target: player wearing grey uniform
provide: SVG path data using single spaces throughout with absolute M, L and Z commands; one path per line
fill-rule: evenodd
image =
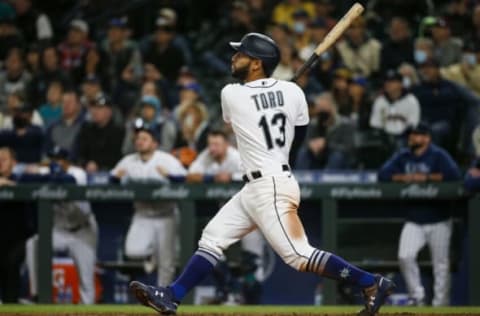
M 157 266 L 157 283 L 162 284 L 170 282 L 174 278 L 176 251 L 175 243 L 176 239 L 176 232 L 175 213 L 177 209 L 177 203 L 172 201 L 135 201 L 132 222 L 128 231 L 125 244 L 125 253 L 127 257 L 138 259 L 151 259 Z M 135 153 L 125 156 L 114 168 L 110 173 L 123 183 L 132 182 L 150 182 L 168 184 L 170 176 L 186 176 L 186 171 L 180 162 L 171 154 L 157 150 L 158 146 L 158 136 L 154 129 L 150 129 L 147 125 L 136 126 L 135 135 Z M 150 264 L 147 260 L 146 269 L 148 273 Z
M 94 279 L 98 233 L 97 223 L 88 201 L 66 201 L 53 203 L 54 219 L 54 223 L 52 237 L 53 247 L 54 251 L 68 251 L 68 254 L 72 257 L 78 272 L 80 283 L 80 301 L 84 304 L 91 304 L 95 303 L 95 292 Z M 38 289 L 37 278 L 38 280 L 38 264 L 37 260 L 38 242 L 38 234 L 27 240 L 26 253 L 26 261 L 29 273 L 31 295 L 36 297 Z M 70 165 L 67 160 L 68 152 L 63 149 L 56 150 L 57 146 L 53 151 L 51 158 L 57 161 L 67 174 L 73 176 L 77 185 L 87 185 L 87 179 L 86 172 L 82 169 L 78 167 Z
M 240 43 L 229 43 L 237 51 L 232 58 L 232 74 L 243 82 L 239 84 L 230 84 L 224 87 L 221 93 L 221 102 L 224 121 L 231 124 L 236 137 L 244 172 L 245 186 L 227 202 L 205 228 L 200 239 L 197 250 L 178 279 L 166 287 L 157 287 L 149 286 L 137 281 L 131 282 L 130 287 L 139 301 L 163 314 L 175 313 L 180 302 L 191 289 L 202 281 L 214 268 L 224 250 L 254 229 L 259 229 L 272 247 L 285 262 L 298 271 L 315 273 L 327 277 L 356 285 L 362 288 L 365 305 L 362 315 L 375 315 L 386 298 L 395 286 L 393 282 L 379 275 L 373 275 L 354 266 L 334 254 L 310 246 L 297 212 L 300 201 L 300 189 L 288 165 L 290 149 L 296 131 L 305 131 L 305 126 L 309 121 L 307 102 L 304 93 L 295 83 L 269 78 L 279 61 L 280 55 L 278 47 L 274 41 L 265 35 L 249 32 Z

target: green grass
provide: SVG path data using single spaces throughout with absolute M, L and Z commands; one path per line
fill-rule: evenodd
M 179 314 L 186 313 L 221 313 L 250 314 L 295 313 L 299 314 L 316 313 L 329 313 L 333 314 L 357 312 L 360 308 L 359 306 L 262 306 L 190 306 L 186 305 L 180 307 Z M 0 305 L 0 314 L 5 313 L 38 314 L 71 313 L 113 313 L 131 314 L 153 313 L 151 309 L 138 305 L 94 305 L 90 306 L 78 305 Z M 424 307 L 391 307 L 387 306 L 382 308 L 382 313 L 396 313 L 400 312 L 415 313 L 431 313 L 448 314 L 463 313 L 480 314 L 480 307 L 444 307 L 440 308 Z

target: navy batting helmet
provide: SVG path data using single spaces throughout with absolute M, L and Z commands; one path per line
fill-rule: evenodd
M 263 65 L 264 71 L 267 76 L 271 75 L 278 64 L 280 60 L 280 51 L 276 43 L 269 37 L 265 35 L 258 33 L 247 33 L 241 40 L 241 42 L 230 42 L 230 46 L 237 51 L 241 52 L 253 58 L 261 59 Z

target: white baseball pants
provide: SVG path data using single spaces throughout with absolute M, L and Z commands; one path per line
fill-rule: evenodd
M 94 279 L 96 259 L 96 251 L 98 235 L 98 229 L 95 217 L 91 214 L 88 225 L 74 232 L 70 232 L 62 229 L 54 228 L 52 233 L 53 251 L 67 251 L 72 258 L 77 269 L 80 281 L 80 299 L 83 304 L 95 304 L 95 286 Z M 37 258 L 38 244 L 38 234 L 27 240 L 26 251 L 26 262 L 29 273 L 30 289 L 32 296 L 38 295 L 38 262 Z
M 154 261 L 157 265 L 157 281 L 158 285 L 168 284 L 173 280 L 175 272 L 176 254 L 176 235 L 177 225 L 174 214 L 156 217 L 146 216 L 140 213 L 135 213 L 132 219 L 131 225 L 127 234 L 125 245 L 125 255 L 133 259 L 143 259 L 152 256 Z
M 409 295 L 419 301 L 423 301 L 425 296 L 424 288 L 421 283 L 420 271 L 417 261 L 416 263 L 418 253 L 425 245 L 429 246 L 433 267 L 434 287 L 434 297 L 432 303 L 433 306 L 449 305 L 450 279 L 449 264 L 450 266 L 449 253 L 450 242 L 452 231 L 452 221 L 448 220 L 430 224 L 424 224 L 420 225 L 412 222 L 406 222 L 401 232 L 399 245 L 398 256 L 400 264 L 400 268 L 407 285 Z
M 287 264 L 300 271 L 310 271 L 320 273 L 330 254 L 315 249 L 309 244 L 302 224 L 297 213 L 300 200 L 300 190 L 297 182 L 290 173 L 285 172 L 277 175 L 267 175 L 249 182 L 234 196 L 226 203 L 204 229 L 199 244 L 199 253 L 206 253 L 218 259 L 222 256 L 224 250 L 257 227 L 272 247 Z

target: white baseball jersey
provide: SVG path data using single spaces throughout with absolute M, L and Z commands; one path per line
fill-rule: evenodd
M 54 214 L 54 223 L 55 227 L 68 230 L 81 228 L 80 227 L 89 225 L 92 213 L 89 201 L 67 201 L 65 202 L 58 202 L 53 204 Z M 77 185 L 84 186 L 87 184 L 87 176 L 84 170 L 75 166 L 69 166 L 66 173 L 74 177 Z
M 112 175 L 116 175 L 119 170 L 125 171 L 125 175 L 121 178 L 122 183 L 126 183 L 130 181 L 139 182 L 150 182 L 169 183 L 169 179 L 163 175 L 158 170 L 159 167 L 165 170 L 171 175 L 180 176 L 186 175 L 186 171 L 182 164 L 172 155 L 168 153 L 160 151 L 155 151 L 151 158 L 147 161 L 143 161 L 138 153 L 130 154 L 126 156 L 119 162 L 117 164 L 111 172 Z M 138 201 L 134 203 L 136 211 L 151 215 L 172 214 L 176 206 L 176 203 L 164 201 L 154 202 Z
M 402 134 L 408 126 L 416 126 L 420 119 L 420 105 L 417 99 L 414 95 L 409 93 L 403 96 L 398 100 L 391 102 L 383 95 L 378 97 L 374 102 L 372 112 L 370 119 L 370 125 L 375 128 L 384 129 L 388 134 L 398 135 Z
M 216 174 L 220 172 L 228 172 L 232 174 L 241 173 L 243 170 L 239 153 L 236 149 L 231 146 L 229 146 L 227 150 L 225 159 L 223 161 L 219 162 L 213 159 L 209 153 L 208 148 L 204 149 L 195 160 L 191 165 L 189 169 L 189 173 L 196 173 L 212 175 Z
M 238 148 L 245 172 L 260 170 L 266 173 L 281 171 L 281 165 L 288 164 L 290 147 L 293 140 L 295 126 L 306 125 L 309 121 L 307 101 L 303 92 L 295 83 L 271 78 L 265 78 L 243 84 L 229 84 L 222 89 L 221 96 L 222 109 L 224 121 L 231 124 L 236 136 Z

